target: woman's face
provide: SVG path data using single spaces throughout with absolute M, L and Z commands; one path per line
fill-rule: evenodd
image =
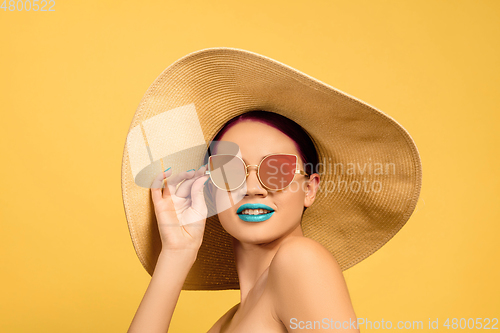
M 247 170 L 249 174 L 244 185 L 229 193 L 214 187 L 216 203 L 219 219 L 223 227 L 228 233 L 241 242 L 255 244 L 268 243 L 300 229 L 300 225 L 303 209 L 310 206 L 314 200 L 320 177 L 315 173 L 310 179 L 298 173 L 291 184 L 286 189 L 278 191 L 268 191 L 258 180 L 256 167 L 251 167 Z M 259 165 L 264 156 L 273 153 L 288 153 L 297 155 L 300 168 L 303 171 L 303 162 L 300 158 L 295 142 L 280 131 L 268 125 L 255 121 L 246 120 L 233 125 L 220 139 L 220 141 L 231 141 L 239 146 L 239 155 L 247 165 Z M 272 208 L 274 212 L 271 217 L 266 220 L 258 222 L 248 222 L 238 216 L 237 211 L 240 206 L 249 203 L 263 204 Z M 217 154 L 225 153 L 216 149 Z

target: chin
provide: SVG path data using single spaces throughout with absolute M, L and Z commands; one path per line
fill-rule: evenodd
M 237 235 L 240 237 L 235 237 L 237 240 L 243 243 L 254 244 L 266 244 L 271 242 L 277 239 L 283 235 L 266 232 L 265 231 L 265 235 L 261 232 L 252 232 L 242 235 Z
M 288 234 L 291 230 L 295 229 L 296 225 L 290 226 L 283 228 L 283 224 L 282 221 L 270 219 L 262 222 L 246 222 L 235 216 L 228 217 L 229 214 L 219 214 L 219 219 L 224 229 L 234 238 L 242 243 L 255 244 L 263 244 L 272 242 Z M 276 228 L 278 224 L 281 228 Z

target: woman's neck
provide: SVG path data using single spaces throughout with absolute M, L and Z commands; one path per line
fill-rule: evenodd
M 263 273 L 268 269 L 270 264 L 282 242 L 289 237 L 299 236 L 303 236 L 302 230 L 300 225 L 291 232 L 269 243 L 257 244 L 242 243 L 234 238 L 233 239 L 233 248 L 235 257 L 237 272 L 239 278 L 240 290 L 241 304 L 243 304 L 249 293 L 255 285 Z

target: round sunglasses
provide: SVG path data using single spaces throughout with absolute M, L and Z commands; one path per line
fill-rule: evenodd
M 248 165 L 238 156 L 227 154 L 223 154 L 213 155 L 209 157 L 208 169 L 205 174 L 210 175 L 210 179 L 217 188 L 228 191 L 232 191 L 240 187 L 246 180 L 249 174 L 248 167 L 257 167 L 257 175 L 260 182 L 267 190 L 276 191 L 285 189 L 291 184 L 296 174 L 300 174 L 309 177 L 307 173 L 298 168 L 298 156 L 293 154 L 276 153 L 265 156 L 258 165 Z

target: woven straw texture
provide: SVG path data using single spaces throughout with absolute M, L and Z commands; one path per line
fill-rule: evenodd
M 417 149 L 412 139 L 405 129 L 389 116 L 363 102 L 282 63 L 248 51 L 231 48 L 211 48 L 194 52 L 180 59 L 166 69 L 147 90 L 133 118 L 129 132 L 149 119 L 170 110 L 188 106 L 195 110 L 205 142 L 209 142 L 229 119 L 251 110 L 263 110 L 279 113 L 300 124 L 310 135 L 317 148 L 321 163 L 325 163 L 321 177 L 321 188 L 314 203 L 304 214 L 302 224 L 304 235 L 319 242 L 332 253 L 343 270 L 353 266 L 376 251 L 397 233 L 407 221 L 415 208 L 421 188 L 421 164 Z M 122 189 L 125 212 L 133 244 L 140 261 L 148 272 L 152 275 L 161 248 L 161 244 L 149 188 L 137 186 L 130 161 L 137 159 L 129 142 L 125 145 L 122 167 Z M 231 236 L 223 229 L 216 215 L 207 219 L 204 239 L 197 258 L 183 286 L 184 290 L 211 290 L 240 289 L 234 261 Z M 190 123 L 179 122 L 165 130 L 181 137 L 188 134 Z M 368 192 L 363 184 L 370 186 Z M 157 173 L 162 171 L 158 166 Z

